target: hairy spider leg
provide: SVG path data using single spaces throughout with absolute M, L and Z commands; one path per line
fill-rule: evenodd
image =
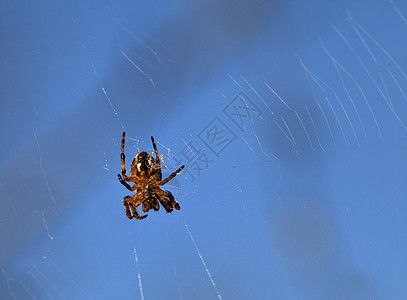
M 150 202 L 152 207 L 155 210 L 153 211 L 158 211 L 160 207 L 158 200 L 155 198 L 151 198 Z
M 159 188 L 157 192 L 164 196 L 168 198 L 171 204 L 176 210 L 180 210 L 180 206 L 178 202 L 175 201 L 174 197 L 170 191 L 164 190 L 160 188 Z
M 131 186 L 126 182 L 123 179 L 119 173 L 118 176 L 117 174 L 119 180 L 121 184 L 125 186 L 128 190 L 133 191 L 136 189 L 136 184 L 135 184 Z
M 133 215 L 135 218 L 140 220 L 145 218 L 149 215 L 141 215 L 143 216 L 138 215 L 138 213 L 136 207 L 133 203 L 130 203 L 132 208 Z
M 159 185 L 164 185 L 169 181 L 175 177 L 185 166 L 186 165 L 183 165 L 174 172 L 171 174 L 165 179 L 159 182 Z
M 123 200 L 123 206 L 124 204 L 126 214 L 129 219 L 132 219 L 133 217 L 130 210 L 130 206 L 128 202 L 127 203 L 125 199 L 129 196 L 125 197 Z
M 123 179 L 122 177 L 119 173 L 118 176 L 118 178 L 121 184 L 125 186 L 128 190 L 133 191 L 136 189 L 136 184 L 135 184 L 132 186 L 131 186 L 126 182 L 124 181 L 128 179 L 128 178 L 126 174 L 125 163 L 124 145 L 125 141 L 125 132 L 123 132 L 121 144 L 121 163 Z
M 156 164 L 155 168 L 159 173 L 159 180 L 162 180 L 161 165 L 159 155 L 155 141 L 152 135 L 151 138 L 151 139 L 153 146 L 156 158 L 155 160 Z
M 148 212 L 150 210 L 151 206 L 149 201 L 148 200 L 144 202 L 143 201 L 142 210 L 144 212 Z
M 147 215 L 140 216 L 137 211 L 136 208 L 135 204 L 133 202 L 133 196 L 125 196 L 123 200 L 123 204 L 125 208 L 126 214 L 129 219 L 132 219 L 133 217 L 137 219 L 143 219 L 147 217 Z M 131 207 L 131 211 L 130 209 Z
M 162 206 L 163 206 L 167 213 L 169 213 L 173 211 L 173 208 L 171 202 L 162 195 L 161 194 L 157 194 L 159 200 Z
M 124 180 L 126 180 L 128 179 L 126 174 L 125 161 L 124 147 L 125 141 L 125 133 L 124 131 L 122 135 L 121 148 L 121 159 L 122 175 Z

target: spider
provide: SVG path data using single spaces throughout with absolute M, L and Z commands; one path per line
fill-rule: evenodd
M 183 165 L 165 179 L 162 180 L 161 164 L 157 148 L 153 137 L 151 135 L 151 139 L 155 154 L 155 160 L 147 151 L 141 151 L 137 153 L 132 162 L 130 169 L 130 176 L 126 175 L 124 148 L 125 138 L 125 132 L 123 132 L 121 144 L 121 158 L 122 176 L 118 173 L 118 179 L 128 190 L 132 191 L 136 190 L 136 193 L 132 196 L 126 196 L 123 200 L 123 204 L 125 208 L 126 214 L 129 219 L 135 218 L 140 220 L 146 218 L 148 215 L 139 215 L 136 208 L 142 204 L 142 212 L 148 212 L 151 208 L 157 211 L 160 209 L 159 202 L 164 207 L 167 213 L 173 212 L 173 208 L 180 210 L 180 205 L 176 202 L 171 192 L 161 189 L 160 186 L 165 184 L 176 176 L 185 166 Z M 135 183 L 130 186 L 126 181 Z

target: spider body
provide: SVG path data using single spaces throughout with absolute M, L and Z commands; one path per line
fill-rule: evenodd
M 173 208 L 179 210 L 180 206 L 175 200 L 171 192 L 161 189 L 160 186 L 164 185 L 178 174 L 184 167 L 184 165 L 179 168 L 162 181 L 161 164 L 157 148 L 153 136 L 151 138 L 155 154 L 155 160 L 147 151 L 141 151 L 137 153 L 132 162 L 130 169 L 130 177 L 126 174 L 124 149 L 125 137 L 125 132 L 123 132 L 121 146 L 121 159 L 122 175 L 118 174 L 118 179 L 125 187 L 131 191 L 137 191 L 134 195 L 124 197 L 123 204 L 128 218 L 144 219 L 148 215 L 139 215 L 136 208 L 142 204 L 142 212 L 148 212 L 151 208 L 156 211 L 158 211 L 160 207 L 159 203 L 164 207 L 167 213 L 172 212 Z M 126 182 L 131 182 L 135 184 L 130 185 Z

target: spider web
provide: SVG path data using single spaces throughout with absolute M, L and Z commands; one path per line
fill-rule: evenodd
M 79 3 L 38 5 L 2 4 L 2 81 L 1 131 L 0 222 L 1 226 L 0 299 L 85 299 L 89 298 L 150 299 L 258 299 L 269 298 L 342 299 L 403 298 L 407 293 L 403 280 L 406 276 L 405 254 L 407 250 L 405 188 L 407 129 L 407 38 L 407 5 L 400 0 L 331 3 L 290 1 L 195 2 L 181 5 L 124 2 L 113 4 Z M 163 164 L 163 176 L 167 176 L 184 163 L 186 168 L 165 186 L 181 205 L 181 210 L 167 215 L 163 208 L 141 221 L 127 219 L 121 200 L 130 193 L 118 182 L 116 175 L 120 172 L 120 143 L 123 130 L 126 134 L 127 169 L 137 151 L 152 151 L 150 136 L 154 135 Z

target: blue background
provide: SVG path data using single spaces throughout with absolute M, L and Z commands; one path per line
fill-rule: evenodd
M 406 202 L 407 144 L 407 3 L 403 1 L 225 1 L 150 1 L 80 2 L 28 1 L 18 2 L 2 1 L 0 8 L 0 244 L 0 299 L 385 299 L 405 299 L 407 295 L 407 206 Z M 187 167 L 165 187 L 175 195 L 182 209 L 169 214 L 151 211 L 143 221 L 127 219 L 121 199 L 129 194 L 115 177 L 120 171 L 120 137 L 125 129 L 127 165 L 139 150 L 153 151 L 149 136 L 154 135 L 163 159 L 164 177 L 184 163 Z

